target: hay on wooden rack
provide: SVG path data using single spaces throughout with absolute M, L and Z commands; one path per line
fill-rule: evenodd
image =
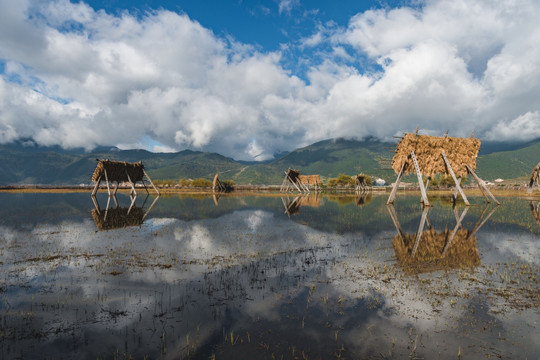
M 105 169 L 107 174 L 107 178 L 110 183 L 115 181 L 119 183 L 129 181 L 127 175 L 128 173 L 132 183 L 135 183 L 143 180 L 144 175 L 144 166 L 141 162 L 135 163 L 131 163 L 118 161 L 100 160 L 97 165 L 92 177 L 92 181 L 96 182 L 100 180 L 105 180 Z
M 109 230 L 118 228 L 122 228 L 130 226 L 139 226 L 143 223 L 144 217 L 144 212 L 142 208 L 134 206 L 128 214 L 129 208 L 125 207 L 113 208 L 109 208 L 106 212 L 106 210 L 97 211 L 96 209 L 92 209 L 92 216 L 98 229 L 100 230 Z
M 300 171 L 298 170 L 292 169 L 288 169 L 287 174 L 287 175 L 291 182 L 296 183 L 301 183 L 300 178 Z
M 319 186 L 321 183 L 320 176 L 318 175 L 299 175 L 299 181 L 305 185 L 310 185 Z
M 470 231 L 465 229 L 461 229 L 457 231 L 445 254 L 444 250 L 451 233 L 448 229 L 442 232 L 437 232 L 433 229 L 430 230 L 423 232 L 416 252 L 413 257 L 412 252 L 417 234 L 403 234 L 403 238 L 398 234 L 393 240 L 393 247 L 397 258 L 400 265 L 407 274 L 414 274 L 423 273 L 446 269 L 469 268 L 474 268 L 480 265 L 481 262 L 478 250 L 476 246 L 476 235 L 470 236 Z
M 531 174 L 529 187 L 532 187 L 535 181 L 538 180 L 540 181 L 540 163 L 538 163 L 533 170 Z
M 456 176 L 463 176 L 467 175 L 467 169 L 465 165 L 469 165 L 473 171 L 476 167 L 476 160 L 480 146 L 480 140 L 475 138 L 438 137 L 425 135 L 417 135 L 413 133 L 406 133 L 398 144 L 396 148 L 392 163 L 392 167 L 396 173 L 399 173 L 403 165 L 407 164 L 404 174 L 414 173 L 415 169 L 413 161 L 411 157 L 411 152 L 414 151 L 420 170 L 423 175 L 432 176 L 436 174 L 449 174 L 448 170 L 441 154 L 443 150 Z

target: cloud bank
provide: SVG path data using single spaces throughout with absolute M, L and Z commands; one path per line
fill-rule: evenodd
M 269 52 L 253 46 L 217 36 L 187 15 L 161 10 L 136 15 L 125 13 L 114 15 L 95 10 L 84 3 L 73 4 L 68 1 L 0 0 L 0 144 L 28 137 L 40 144 L 91 149 L 98 145 L 116 145 L 122 147 L 140 147 L 144 139 L 151 139 L 156 149 L 215 151 L 239 159 L 267 160 L 276 151 L 288 150 L 327 138 L 373 136 L 384 139 L 419 126 L 424 132 L 441 135 L 448 128 L 451 136 L 467 136 L 474 130 L 476 136 L 486 140 L 525 141 L 540 137 L 540 13 L 540 3 L 535 1 L 451 0 L 425 1 L 421 6 L 371 10 L 353 16 L 346 27 L 320 25 L 310 37 L 282 47 L 295 52 L 296 60 L 305 70 L 300 76 L 284 66 L 282 51 Z M 284 11 L 296 1 L 282 1 Z

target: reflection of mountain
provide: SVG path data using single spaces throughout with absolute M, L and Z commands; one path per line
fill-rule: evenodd
M 456 226 L 451 230 L 437 231 L 431 227 L 428 217 L 429 207 L 424 207 L 418 231 L 412 234 L 403 232 L 393 206 L 389 206 L 388 210 L 398 233 L 394 238 L 392 244 L 399 264 L 407 274 L 414 274 L 430 272 L 447 269 L 472 268 L 479 266 L 481 262 L 478 250 L 476 246 L 476 233 L 498 207 L 496 207 L 485 217 L 486 207 L 472 230 L 462 228 L 462 223 L 469 208 L 464 209 L 460 216 L 455 210 Z M 424 232 L 424 226 L 427 222 L 428 230 Z

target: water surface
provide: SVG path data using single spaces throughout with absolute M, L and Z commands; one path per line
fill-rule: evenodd
M 426 213 L 421 207 L 417 196 L 399 196 L 394 207 L 386 207 L 386 196 L 285 198 L 262 196 L 237 197 L 183 196 L 137 198 L 133 204 L 125 194 L 110 202 L 105 216 L 107 197 L 101 194 L 95 206 L 88 194 L 24 194 L 0 193 L 0 260 L 3 266 L 0 278 L 0 358 L 94 359 L 98 358 L 291 359 L 366 358 L 540 358 L 540 225 L 538 221 L 538 203 L 519 198 L 502 198 L 502 206 L 485 206 L 483 198 L 470 198 L 477 206 L 452 208 L 448 198 L 430 198 L 433 205 Z

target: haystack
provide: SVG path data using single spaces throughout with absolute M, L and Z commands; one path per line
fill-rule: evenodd
M 106 159 L 108 160 L 98 160 L 98 163 L 92 175 L 92 181 L 96 184 L 91 196 L 95 196 L 101 182 L 105 179 L 109 195 L 111 195 L 110 188 L 110 183 L 116 182 L 114 193 L 116 193 L 118 184 L 127 182 L 130 184 L 132 189 L 130 193 L 134 193 L 136 196 L 135 185 L 138 182 L 142 182 L 147 192 L 146 186 L 144 183 L 144 177 L 146 177 L 159 196 L 159 191 L 152 182 L 145 170 L 142 162 L 131 163 L 118 161 L 113 161 Z
M 135 163 L 131 163 L 116 161 L 104 160 L 100 160 L 94 171 L 92 178 L 92 182 L 97 182 L 101 179 L 105 179 L 105 171 L 109 182 L 129 182 L 129 180 L 134 183 L 142 181 L 144 176 L 144 166 L 141 162 Z
M 299 175 L 299 179 L 301 183 L 307 186 L 311 186 L 318 190 L 319 186 L 320 188 L 321 180 L 319 175 Z
M 289 188 L 295 188 L 301 193 L 309 193 L 309 188 L 301 181 L 300 176 L 300 171 L 298 170 L 289 168 L 285 173 L 285 177 L 283 181 L 282 185 L 279 192 L 285 192 L 289 191 Z
M 369 189 L 369 186 L 367 182 L 367 178 L 366 176 L 362 174 L 358 174 L 355 179 L 356 187 L 355 185 L 355 190 L 357 191 L 361 191 Z
M 480 144 L 480 140 L 473 137 L 467 138 L 460 138 L 445 136 L 439 137 L 424 135 L 418 135 L 418 129 L 416 133 L 406 133 L 397 145 L 392 162 L 392 167 L 398 176 L 388 200 L 387 204 L 393 203 L 402 175 L 416 172 L 424 206 L 429 206 L 426 189 L 422 180 L 423 175 L 431 177 L 437 174 L 448 174 L 452 176 L 457 191 L 454 195 L 454 201 L 458 191 L 466 205 L 470 205 L 467 198 L 460 185 L 459 178 L 471 173 L 489 204 L 490 201 L 486 193 L 498 204 L 499 203 L 487 188 L 484 183 L 474 172 Z
M 214 193 L 218 192 L 219 193 L 229 192 L 234 190 L 234 188 L 228 184 L 223 182 L 219 179 L 218 173 L 216 173 L 214 178 L 213 180 L 213 184 L 212 189 Z
M 538 186 L 538 187 L 540 191 L 540 163 L 538 163 L 533 170 L 531 174 L 530 182 L 529 183 L 528 193 L 531 193 L 535 184 Z
M 414 151 L 418 164 L 420 170 L 423 175 L 432 176 L 439 174 L 450 174 L 441 154 L 443 150 L 453 171 L 456 176 L 463 176 L 467 175 L 468 171 L 465 165 L 469 165 L 472 170 L 476 170 L 476 160 L 480 146 L 481 140 L 474 138 L 439 137 L 424 135 L 418 135 L 411 133 L 406 133 L 398 144 L 396 148 L 392 163 L 392 167 L 397 175 L 405 164 L 404 174 L 415 173 L 415 167 L 410 153 Z
M 442 232 L 438 232 L 433 229 L 430 229 L 422 233 L 421 238 L 415 253 L 413 254 L 413 248 L 416 240 L 417 234 L 403 234 L 403 237 L 399 234 L 395 236 L 392 243 L 398 262 L 405 272 L 410 275 L 448 269 L 473 268 L 479 266 L 481 262 L 478 250 L 476 246 L 476 236 L 471 234 L 470 230 L 462 229 L 458 230 L 454 235 L 452 242 L 445 251 L 448 242 L 452 231 L 447 229 Z

